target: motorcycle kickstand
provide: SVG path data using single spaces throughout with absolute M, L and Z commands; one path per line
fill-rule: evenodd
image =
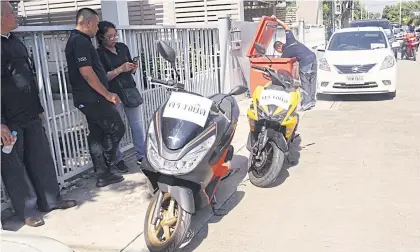
M 212 202 L 211 201 L 211 206 L 214 216 L 223 216 L 227 214 L 228 213 L 221 212 L 217 210 L 221 210 L 219 209 L 216 210 L 215 207 L 216 203 L 216 198 L 214 195 Z

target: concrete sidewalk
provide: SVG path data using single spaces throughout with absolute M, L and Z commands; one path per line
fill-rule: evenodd
M 143 238 L 139 238 L 143 231 L 144 216 L 150 199 L 146 183 L 146 178 L 141 172 L 134 157 L 130 154 L 126 159 L 127 164 L 130 168 L 131 172 L 125 175 L 125 182 L 103 188 L 96 188 L 94 175 L 90 173 L 77 180 L 73 186 L 63 191 L 64 198 L 75 199 L 79 202 L 79 206 L 65 211 L 57 210 L 44 215 L 46 225 L 36 228 L 24 226 L 22 222 L 15 217 L 3 221 L 3 228 L 24 233 L 41 235 L 53 238 L 67 244 L 77 252 L 89 252 L 139 251 L 142 245 L 138 245 Z M 236 153 L 233 162 L 233 168 L 239 170 L 221 185 L 217 199 L 220 205 L 224 203 L 243 179 L 246 173 L 245 169 L 248 155 L 241 154 L 247 138 L 248 126 L 246 116 L 246 109 L 249 104 L 247 100 L 241 102 L 241 115 L 233 143 Z M 209 215 L 203 210 L 201 221 L 207 220 Z

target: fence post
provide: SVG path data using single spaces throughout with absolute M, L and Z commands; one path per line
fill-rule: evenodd
M 231 22 L 229 15 L 224 17 L 219 17 L 218 22 L 219 37 L 220 53 L 220 77 L 219 88 L 220 92 L 227 93 L 230 91 L 231 84 L 230 83 L 231 78 L 230 75 L 231 63 L 230 65 L 231 60 L 229 51 L 230 45 L 229 47 L 230 41 L 230 20 Z
M 306 40 L 305 42 L 305 31 L 304 20 L 302 19 L 300 19 L 298 25 L 298 31 L 299 41 L 304 44 L 305 44 Z

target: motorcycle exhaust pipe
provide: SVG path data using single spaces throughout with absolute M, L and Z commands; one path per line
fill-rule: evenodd
M 160 191 L 156 192 L 159 194 L 157 199 L 156 202 L 153 214 L 151 221 L 151 224 L 155 226 L 159 217 L 159 213 L 163 199 L 163 193 Z

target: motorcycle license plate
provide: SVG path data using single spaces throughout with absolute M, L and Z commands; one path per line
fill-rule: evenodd
M 364 82 L 364 77 L 361 75 L 350 75 L 346 76 L 346 83 L 349 84 L 363 84 Z
M 264 89 L 261 93 L 259 101 L 259 105 L 261 106 L 270 105 L 275 105 L 284 109 L 289 109 L 290 103 L 291 103 L 290 94 L 284 91 L 268 89 Z

